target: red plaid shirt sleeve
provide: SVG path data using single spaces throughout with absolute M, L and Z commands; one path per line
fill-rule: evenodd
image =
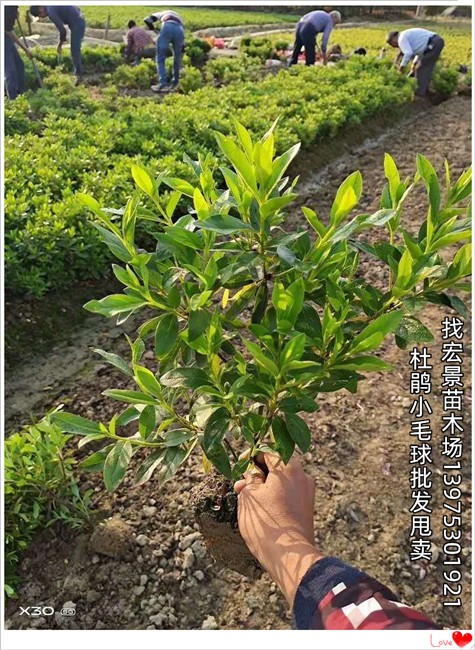
M 389 589 L 368 575 L 335 558 L 328 557 L 318 561 L 307 571 L 299 586 L 294 602 L 294 620 L 296 629 L 370 630 L 383 629 L 440 629 L 437 625 L 424 615 L 399 601 Z

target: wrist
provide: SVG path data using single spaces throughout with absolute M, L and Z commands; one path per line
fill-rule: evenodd
M 323 553 L 318 550 L 308 539 L 295 533 L 290 532 L 280 536 L 278 543 L 274 547 L 272 552 L 268 558 L 266 569 L 282 591 L 291 608 L 292 606 L 299 586 L 302 579 L 307 572 L 316 562 L 324 557 Z

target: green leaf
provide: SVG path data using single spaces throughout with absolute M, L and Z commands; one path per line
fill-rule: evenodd
M 220 472 L 230 479 L 232 476 L 231 468 L 228 456 L 222 444 L 224 438 L 230 427 L 230 415 L 226 408 L 218 408 L 209 418 L 206 425 L 203 438 L 203 449 L 207 457 Z
M 395 287 L 396 288 L 403 290 L 407 288 L 411 285 L 413 262 L 411 254 L 409 250 L 405 250 L 399 262 L 398 266 L 397 277 Z M 397 295 L 397 292 L 394 293 Z
M 280 156 L 275 159 L 272 166 L 272 170 L 266 185 L 266 194 L 268 197 L 283 176 L 286 170 L 299 151 L 301 144 L 298 143 L 290 148 Z
M 267 283 L 266 282 L 260 286 L 257 292 L 253 310 L 251 320 L 252 324 L 257 324 L 261 322 L 265 315 L 268 303 L 269 296 Z
M 412 258 L 416 261 L 423 253 L 416 240 L 405 230 L 401 228 L 400 231 L 402 233 L 405 244 Z
M 199 338 L 208 327 L 211 321 L 212 316 L 210 312 L 205 309 L 201 309 L 196 311 L 191 311 L 189 319 L 188 330 L 189 328 L 188 341 L 192 342 Z
M 80 435 L 103 434 L 103 432 L 98 423 L 90 421 L 85 418 L 65 412 L 57 412 L 50 416 L 53 423 L 57 426 L 64 432 Z
M 114 445 L 107 445 L 107 446 L 95 452 L 91 455 L 79 463 L 80 468 L 85 471 L 103 471 L 105 460 Z
M 135 486 L 140 486 L 149 480 L 155 470 L 162 461 L 165 455 L 166 451 L 165 449 L 160 449 L 151 453 L 143 462 L 140 466 L 135 477 L 134 482 Z
M 384 167 L 385 175 L 388 181 L 390 194 L 394 206 L 397 204 L 397 192 L 399 188 L 400 182 L 400 175 L 397 167 L 392 157 L 387 153 L 385 153 L 384 160 Z
M 179 226 L 164 227 L 164 231 L 168 237 L 172 239 L 176 244 L 197 250 L 203 250 L 203 239 L 196 233 Z
M 110 353 L 100 349 L 95 348 L 91 348 L 93 352 L 94 352 L 102 356 L 107 362 L 116 367 L 120 370 L 125 374 L 132 377 L 133 375 L 132 370 L 125 360 L 120 357 L 120 356 L 113 353 Z
M 161 388 L 154 374 L 147 368 L 139 365 L 134 365 L 134 371 L 136 380 L 140 388 L 144 391 L 156 397 L 161 397 Z
M 178 318 L 175 314 L 171 313 L 162 316 L 158 324 L 155 333 L 155 353 L 158 359 L 162 359 L 170 353 L 178 340 L 179 328 Z
M 97 313 L 109 317 L 122 313 L 132 311 L 147 304 L 147 301 L 143 298 L 122 294 L 114 294 L 99 300 L 92 300 L 85 304 L 84 308 L 93 313 Z
M 307 451 L 311 443 L 311 433 L 309 427 L 303 419 L 297 415 L 292 413 L 286 413 L 285 416 L 286 428 L 292 439 L 303 453 Z
M 254 359 L 257 363 L 271 374 L 271 375 L 276 376 L 279 374 L 279 370 L 277 366 L 273 360 L 268 357 L 260 347 L 256 344 L 243 338 L 243 343 Z
M 375 356 L 367 355 L 369 356 L 362 356 L 356 357 L 343 361 L 341 361 L 334 365 L 331 368 L 338 369 L 360 371 L 389 371 L 393 369 L 392 365 L 387 363 Z
M 162 485 L 174 476 L 187 456 L 186 450 L 178 446 L 171 447 L 168 447 L 163 458 L 157 477 L 159 485 Z
M 252 230 L 251 226 L 237 218 L 227 215 L 214 215 L 203 221 L 196 222 L 196 226 L 203 230 L 212 231 L 221 234 L 230 234 L 245 230 Z
M 157 191 L 155 182 L 144 168 L 134 163 L 131 168 L 132 175 L 135 182 L 137 186 L 151 198 L 155 201 L 157 198 Z
M 165 434 L 163 443 L 165 447 L 170 447 L 177 446 L 187 441 L 191 438 L 196 435 L 193 431 L 189 430 L 179 429 L 176 429 L 169 431 Z
M 108 247 L 115 257 L 116 257 L 123 262 L 131 262 L 133 255 L 129 250 L 123 241 L 120 235 L 117 235 L 105 229 L 101 226 L 94 223 L 93 225 L 100 234 L 101 235 L 101 239 Z
M 294 451 L 295 443 L 288 431 L 284 420 L 278 416 L 274 416 L 272 423 L 272 430 L 275 441 L 276 452 L 279 454 L 285 464 L 288 463 Z
M 162 182 L 166 185 L 179 192 L 189 197 L 193 198 L 194 194 L 194 187 L 188 182 L 182 179 L 175 178 L 169 177 L 163 177 Z
M 246 156 L 231 139 L 216 131 L 215 134 L 219 147 L 226 157 L 231 163 L 236 171 L 242 178 L 252 191 L 256 191 L 256 180 L 253 167 L 248 161 Z
M 110 397 L 114 399 L 128 403 L 135 404 L 149 404 L 154 406 L 157 405 L 157 400 L 150 396 L 145 393 L 137 391 L 130 390 L 114 389 L 110 389 L 103 391 L 103 395 Z
M 302 210 L 307 220 L 314 230 L 322 237 L 326 234 L 327 230 L 324 224 L 320 220 L 317 215 L 315 211 L 307 207 L 302 207 Z
M 361 196 L 362 190 L 362 177 L 360 171 L 355 171 L 341 184 L 338 190 L 330 212 L 330 219 L 331 225 L 336 226 L 356 207 Z
M 395 333 L 396 335 L 396 342 L 400 348 L 405 349 L 409 343 L 429 343 L 433 341 L 434 337 L 429 329 L 415 317 L 405 315 L 402 319 Z
M 295 329 L 306 334 L 311 339 L 319 343 L 322 341 L 322 327 L 319 315 L 315 308 L 309 303 L 305 302 L 302 307 L 297 317 L 295 325 Z
M 160 380 L 163 385 L 170 388 L 175 388 L 184 387 L 192 389 L 196 389 L 204 386 L 208 386 L 212 385 L 208 374 L 202 369 L 194 367 L 186 367 L 172 370 L 163 375 Z
M 132 446 L 130 442 L 126 441 L 121 441 L 114 445 L 107 457 L 104 464 L 103 474 L 104 478 L 104 483 L 107 490 L 112 492 L 116 489 L 123 479 L 132 456 Z
M 290 193 L 282 196 L 272 198 L 264 202 L 260 207 L 261 215 L 263 219 L 267 219 L 270 215 L 275 213 L 281 210 L 289 205 L 298 195 Z
M 361 351 L 366 351 L 378 347 L 387 334 L 396 330 L 403 316 L 403 311 L 393 311 L 382 315 L 377 318 L 366 327 L 356 336 L 351 345 L 351 349 L 353 353 Z M 365 346 L 364 344 L 370 342 L 370 347 Z
M 290 340 L 286 345 L 282 353 L 281 358 L 282 365 L 283 367 L 288 363 L 292 361 L 299 360 L 303 354 L 305 347 L 306 337 L 303 333 L 297 335 Z
M 290 396 L 285 398 L 280 401 L 279 405 L 279 409 L 284 412 L 297 413 L 301 411 L 308 412 L 314 412 L 319 408 L 317 403 L 310 397 L 302 393 L 301 395 L 297 396 Z

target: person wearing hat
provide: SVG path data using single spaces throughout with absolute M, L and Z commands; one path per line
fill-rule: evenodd
M 289 62 L 290 66 L 296 64 L 303 46 L 305 49 L 305 60 L 307 66 L 315 64 L 316 56 L 317 36 L 322 32 L 322 38 L 320 47 L 323 57 L 323 63 L 327 64 L 327 47 L 330 35 L 334 26 L 341 22 L 341 14 L 337 11 L 328 12 L 317 10 L 308 13 L 302 17 L 297 25 L 294 48 L 292 56 Z

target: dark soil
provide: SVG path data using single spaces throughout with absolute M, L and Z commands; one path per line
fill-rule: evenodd
M 213 471 L 204 481 L 195 485 L 190 494 L 190 506 L 194 508 L 195 515 L 205 546 L 219 566 L 230 569 L 250 578 L 258 578 L 262 573 L 262 568 L 249 551 L 238 529 L 238 509 L 237 496 L 233 489 L 232 484 Z
M 119 518 L 128 528 L 128 550 L 123 557 L 110 557 L 91 549 L 86 534 L 64 540 L 52 531 L 41 536 L 25 555 L 21 567 L 23 581 L 18 600 L 10 602 L 7 613 L 8 628 L 34 627 L 60 629 L 290 629 L 292 617 L 282 596 L 266 574 L 256 581 L 217 566 L 207 551 L 190 503 L 190 490 L 202 480 L 201 460 L 198 455 L 172 480 L 159 489 L 153 481 L 135 488 L 129 475 L 114 495 L 106 493 L 99 475 L 85 475 L 82 480 L 83 488 L 93 487 L 95 507 L 109 517 Z M 467 323 L 465 377 L 466 421 L 464 479 L 462 485 L 463 527 L 463 608 L 443 608 L 443 580 L 441 462 L 439 443 L 443 434 L 434 427 L 433 558 L 431 563 L 409 562 L 410 435 L 409 354 L 387 343 L 382 356 L 395 365 L 394 373 L 371 373 L 355 395 L 344 392 L 320 396 L 320 411 L 307 417 L 315 438 L 303 461 L 316 482 L 315 537 L 323 551 L 351 563 L 388 585 L 403 601 L 427 613 L 445 628 L 471 629 L 470 434 L 470 337 Z M 300 202 L 326 214 L 338 185 L 352 170 L 361 169 L 364 179 L 363 209 L 376 209 L 384 180 L 382 167 L 384 151 L 390 151 L 404 175 L 413 174 L 416 152 L 424 153 L 442 174 L 444 157 L 452 164 L 454 176 L 471 163 L 471 100 L 459 97 L 435 107 L 430 105 L 359 147 L 351 145 L 345 153 L 322 170 L 309 155 L 307 169 L 300 185 Z M 128 384 L 115 370 L 101 363 L 86 349 L 88 344 L 118 352 L 125 347 L 108 320 L 88 316 L 78 335 L 65 345 L 8 374 L 6 402 L 14 401 L 16 407 L 10 410 L 10 426 L 28 420 L 32 408 L 38 416 L 62 401 L 76 414 L 97 419 L 109 419 L 117 406 L 100 393 L 111 386 L 123 388 Z M 431 398 L 434 422 L 441 422 L 441 403 L 438 385 L 441 371 L 439 323 L 447 312 L 435 306 L 424 311 L 423 319 L 437 335 L 431 348 L 435 391 Z M 33 620 L 18 616 L 20 606 L 47 605 L 59 609 L 66 603 L 75 603 L 76 617 L 57 616 Z M 404 215 L 405 226 L 414 233 L 422 220 L 425 203 L 421 190 L 410 197 Z M 384 271 L 377 264 L 366 262 L 363 267 L 365 276 L 376 283 L 384 282 Z M 62 372 L 70 354 L 77 362 L 73 372 Z M 298 205 L 291 217 L 301 223 L 302 217 Z M 86 342 L 89 330 L 95 332 L 97 340 Z M 35 400 L 30 394 L 34 380 Z

